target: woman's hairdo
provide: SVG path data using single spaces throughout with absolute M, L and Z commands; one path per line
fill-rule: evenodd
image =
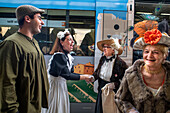
M 69 29 L 65 29 L 64 33 L 63 31 L 60 31 L 57 35 L 58 38 L 61 39 L 65 37 L 65 34 L 69 34 L 71 33 L 67 30 Z

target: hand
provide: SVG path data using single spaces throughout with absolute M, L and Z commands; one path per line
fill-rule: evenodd
M 111 90 L 115 89 L 115 86 L 113 82 L 112 83 L 108 83 L 108 85 L 107 83 L 109 90 L 113 91 Z
M 140 113 L 134 109 L 130 109 L 130 111 L 129 109 L 127 113 Z
M 85 78 L 85 80 L 89 85 L 90 82 L 94 82 L 94 76 L 90 75 L 89 74 L 87 78 Z
M 169 110 L 165 113 L 170 113 L 170 110 Z
M 91 75 L 83 74 L 85 75 L 80 75 L 80 80 L 85 80 L 87 83 L 94 82 L 94 77 Z

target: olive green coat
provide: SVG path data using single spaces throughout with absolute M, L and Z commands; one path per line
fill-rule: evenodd
M 15 113 L 19 110 L 19 113 L 40 113 L 41 111 L 41 107 L 48 107 L 48 102 L 47 100 L 49 87 L 47 75 L 47 70 L 46 70 L 44 57 L 39 47 L 38 42 L 34 39 L 31 40 L 30 38 L 18 32 L 17 32 L 7 38 L 2 42 L 0 44 L 0 112 L 4 113 L 8 112 L 9 113 Z

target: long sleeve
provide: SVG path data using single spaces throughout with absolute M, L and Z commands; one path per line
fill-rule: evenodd
M 18 32 L 17 32 L 7 38 L 2 42 L 0 44 L 0 63 L 1 61 L 0 70 L 0 101 L 1 111 L 2 113 L 6 112 L 11 113 L 15 113 L 18 111 L 22 113 L 36 113 L 40 111 L 42 106 L 43 107 L 47 107 L 48 105 L 47 99 L 48 95 L 48 80 L 47 75 L 44 58 L 38 45 L 38 42 L 34 39 L 32 40 L 28 37 Z
M 18 111 L 18 107 L 19 105 L 17 101 L 16 87 L 16 79 L 18 75 L 19 58 L 19 54 L 17 49 L 18 49 L 16 45 L 11 41 L 5 41 L 0 44 L 0 63 L 1 61 L 0 70 L 0 85 L 1 89 L 0 96 L 3 97 L 1 101 L 2 102 L 2 106 L 1 111 L 4 112 L 16 113 Z M 2 90 L 3 88 L 3 92 Z
M 115 73 L 116 71 L 118 75 L 117 78 L 118 79 L 122 79 L 124 75 L 125 71 L 128 67 L 126 63 L 127 62 L 125 62 L 119 57 L 117 57 L 115 63 L 115 65 L 113 70 Z M 114 76 L 113 75 L 113 77 L 114 77 Z M 112 79 L 112 78 L 111 77 L 111 79 Z
M 125 71 L 128 67 L 126 63 L 127 62 L 125 62 L 119 57 L 118 56 L 115 60 L 114 68 L 113 69 L 113 73 L 111 74 L 113 74 L 110 79 L 113 83 L 114 81 L 114 84 L 116 88 L 115 89 L 115 93 L 117 91 L 120 85 L 120 81 L 121 81 L 124 75 Z
M 67 60 L 65 55 L 60 53 L 61 54 L 55 54 L 52 58 L 50 62 L 49 74 L 56 77 L 58 76 L 62 76 L 64 78 L 68 80 L 78 80 L 80 79 L 80 75 L 79 74 L 71 73 L 71 72 L 68 67 L 67 64 L 68 61 Z
M 120 86 L 118 91 L 117 92 L 115 96 L 115 101 L 119 109 L 122 113 L 125 113 L 130 109 L 135 107 L 130 103 L 133 99 L 132 100 L 132 96 L 128 88 L 128 84 L 126 80 L 126 79 L 125 75 L 124 78 L 123 78 Z

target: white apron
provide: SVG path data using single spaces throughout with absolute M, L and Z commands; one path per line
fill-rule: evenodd
M 48 109 L 44 108 L 43 107 L 41 113 L 70 113 L 70 105 L 68 91 L 67 86 L 66 79 L 60 76 L 56 77 L 53 76 L 48 73 L 49 84 L 50 86 L 48 99 L 49 107 Z M 67 65 L 70 71 L 71 71 L 72 65 L 73 67 L 73 62 L 74 58 L 69 54 L 68 53 L 68 57 L 70 64 L 67 62 Z M 53 55 L 52 58 L 51 57 L 50 61 L 50 63 L 53 58 Z M 62 54 L 60 53 L 54 53 L 57 54 Z
M 47 111 L 47 113 L 70 113 L 70 105 L 68 92 L 67 88 L 66 79 L 62 77 L 58 76 L 59 77 L 54 77 L 50 75 L 49 80 L 50 84 L 49 95 L 48 101 L 49 99 L 49 107 Z

